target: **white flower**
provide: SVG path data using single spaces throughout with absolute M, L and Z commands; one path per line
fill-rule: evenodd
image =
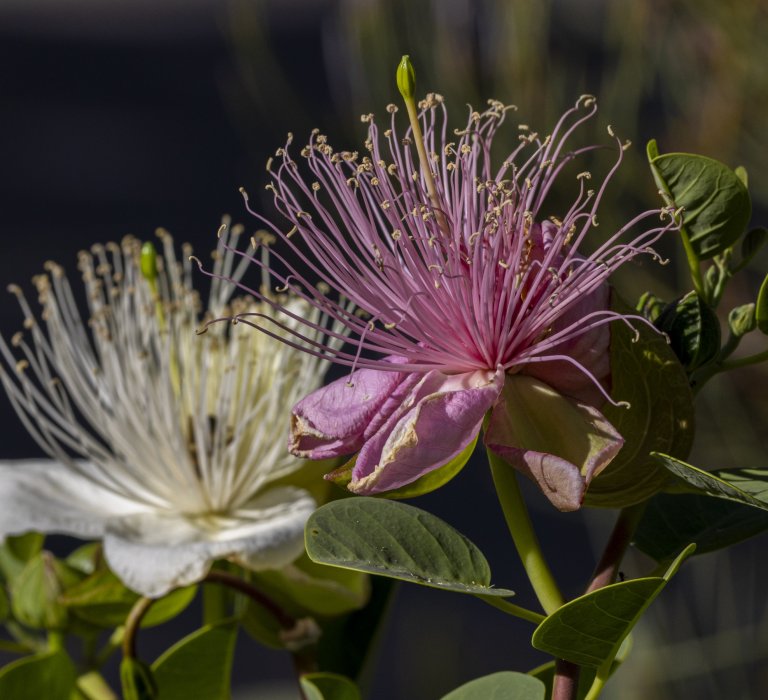
M 16 334 L 8 345 L 0 336 L 0 351 L 9 368 L 0 363 L 0 378 L 24 425 L 52 459 L 0 462 L 0 536 L 35 530 L 103 539 L 106 561 L 127 586 L 145 595 L 160 596 L 172 588 L 202 579 L 215 559 L 228 557 L 254 569 L 278 568 L 292 561 L 302 551 L 303 525 L 316 504 L 308 491 L 284 483 L 304 462 L 288 454 L 286 444 L 290 409 L 297 399 L 320 385 L 327 366 L 324 361 L 265 336 L 228 323 L 214 324 L 202 335 L 195 334 L 203 319 L 246 311 L 272 317 L 269 303 L 230 299 L 235 285 L 214 278 L 205 315 L 200 319 L 200 297 L 192 288 L 189 252 L 185 247 L 183 264 L 176 261 L 171 236 L 161 232 L 163 256 L 157 258 L 156 277 L 145 271 L 152 257 L 141 256 L 141 244 L 133 237 L 79 254 L 79 266 L 84 282 L 89 315 L 85 320 L 62 267 L 52 263 L 34 280 L 43 310 L 40 324 L 18 286 L 12 286 L 23 311 L 25 332 Z M 235 244 L 241 230 L 222 226 L 214 272 L 237 280 L 242 273 L 224 243 Z M 311 317 L 313 312 L 299 300 L 290 301 L 298 315 Z

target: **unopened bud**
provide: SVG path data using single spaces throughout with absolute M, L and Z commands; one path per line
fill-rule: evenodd
M 140 267 L 142 275 L 147 281 L 152 282 L 156 280 L 157 276 L 157 252 L 153 243 L 148 241 L 142 244 L 140 259 Z
M 415 90 L 415 71 L 408 55 L 404 55 L 399 64 L 396 75 L 397 84 L 401 94 L 406 101 L 414 98 Z

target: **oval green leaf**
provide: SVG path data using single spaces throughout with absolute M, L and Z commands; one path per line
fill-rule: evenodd
M 682 563 L 695 549 L 695 545 L 688 545 L 667 568 L 663 576 L 642 578 L 610 585 L 587 594 L 566 604 L 551 615 L 533 632 L 532 643 L 535 648 L 579 665 L 597 668 L 613 660 L 617 655 L 623 642 L 641 616 L 677 571 Z
M 653 141 L 653 149 L 649 143 L 648 153 L 649 161 L 654 178 L 668 203 L 677 209 L 683 206 L 682 225 L 698 258 L 702 260 L 708 259 L 724 251 L 738 241 L 748 225 L 751 215 L 751 200 L 746 186 L 735 172 L 719 161 L 699 155 L 680 153 L 659 154 Z
M 691 492 L 716 498 L 730 500 L 768 511 L 768 500 L 764 500 L 768 495 L 768 472 L 764 470 L 724 470 L 716 472 L 707 472 L 665 454 L 654 454 L 654 457 L 676 480 L 668 490 L 675 492 Z
M 230 700 L 230 680 L 237 630 L 237 626 L 234 620 L 226 620 L 202 628 L 184 638 L 170 648 L 152 664 L 151 670 L 158 689 L 158 696 L 164 700 L 188 700 L 192 698 L 204 698 L 208 700 Z
M 305 531 L 306 550 L 312 560 L 321 563 L 380 575 L 442 589 L 465 593 L 507 596 L 514 595 L 511 591 L 490 587 L 491 572 L 487 561 L 478 548 L 463 535 L 442 520 L 422 510 L 400 502 L 369 497 L 355 497 L 332 502 L 321 507 L 310 516 Z
M 605 404 L 601 411 L 625 439 L 625 443 L 618 455 L 590 484 L 585 497 L 585 505 L 595 507 L 625 507 L 645 500 L 660 490 L 669 478 L 664 469 L 650 457 L 651 452 L 660 451 L 686 458 L 692 445 L 694 425 L 693 397 L 685 371 L 662 335 L 643 323 L 636 324 L 639 339 L 625 324 L 615 323 L 611 329 L 612 396 L 617 401 L 630 402 L 630 408 Z
M 328 673 L 312 673 L 301 675 L 300 680 L 301 688 L 307 700 L 361 700 L 362 697 L 358 688 L 352 680 L 338 674 Z
M 763 281 L 760 288 L 755 308 L 755 319 L 758 329 L 764 334 L 768 335 L 768 274 Z
M 64 605 L 78 617 L 88 623 L 102 627 L 112 627 L 121 625 L 140 596 L 129 589 L 106 567 L 102 567 L 59 597 L 59 602 Z M 154 603 L 142 620 L 141 627 L 152 627 L 173 618 L 184 610 L 192 601 L 196 593 L 196 586 L 191 586 L 174 590 Z
M 444 696 L 441 700 L 545 700 L 545 685 L 539 679 L 527 674 L 506 671 L 491 674 L 471 681 L 457 688 Z
M 664 561 L 688 543 L 696 544 L 696 554 L 702 554 L 728 547 L 768 530 L 768 512 L 732 501 L 695 494 L 672 494 L 660 493 L 651 499 L 635 532 L 633 543 L 637 548 L 658 561 Z
M 58 651 L 23 658 L 13 662 L 0 669 L 0 698 L 11 700 L 69 700 L 74 692 L 76 680 L 76 671 L 72 662 L 65 652 Z

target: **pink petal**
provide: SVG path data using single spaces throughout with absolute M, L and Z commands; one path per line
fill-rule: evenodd
M 623 439 L 599 411 L 591 406 L 569 399 L 538 380 L 524 375 L 507 376 L 501 399 L 492 412 L 485 438 L 486 445 L 535 482 L 558 509 L 566 512 L 580 508 L 588 483 L 609 463 L 622 447 Z
M 609 390 L 610 376 L 610 330 L 608 324 L 603 324 L 572 339 L 565 341 L 548 352 L 552 354 L 568 355 L 585 368 Z M 590 378 L 569 362 L 563 361 L 541 362 L 526 365 L 523 373 L 538 379 L 568 396 L 595 406 L 601 406 L 605 399 Z M 584 296 L 573 304 L 564 314 L 555 321 L 552 328 L 553 334 L 564 329 L 593 312 L 607 309 L 609 305 L 610 289 L 606 283 L 590 294 Z
M 434 371 L 424 376 L 400 407 L 371 439 L 366 442 L 357 459 L 349 489 L 357 494 L 371 494 L 398 488 L 445 464 L 463 451 L 479 432 L 484 416 L 497 400 L 503 383 L 504 375 L 501 370 L 493 374 L 482 371 L 450 376 Z
M 412 374 L 362 369 L 319 389 L 305 397 L 294 406 L 291 418 L 290 452 L 298 456 L 313 459 L 323 459 L 352 453 L 360 449 L 368 436 L 373 434 L 397 407 L 420 377 Z

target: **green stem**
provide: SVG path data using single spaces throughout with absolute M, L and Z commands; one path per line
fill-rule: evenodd
M 546 619 L 545 616 L 517 605 L 513 604 L 498 596 L 484 595 L 476 595 L 477 598 L 490 605 L 511 615 L 533 623 L 539 625 Z
M 156 599 L 145 597 L 141 597 L 134 605 L 126 619 L 122 644 L 123 654 L 124 658 L 136 658 L 136 636 L 142 620 Z
M 755 364 L 768 360 L 768 350 L 767 350 L 760 353 L 746 357 L 723 362 L 719 365 L 719 371 L 725 371 Z
M 637 504 L 622 509 L 606 544 L 601 558 L 596 567 L 586 593 L 590 592 L 611 584 L 616 580 L 621 562 L 630 543 L 635 530 L 640 521 L 647 505 L 647 501 L 643 501 Z
M 34 649 L 25 644 L 8 640 L 0 639 L 0 652 L 7 653 L 24 655 L 35 652 L 35 649 Z
M 82 695 L 89 700 L 120 700 L 114 692 L 109 686 L 101 674 L 95 671 L 91 671 L 81 676 L 77 680 L 77 688 Z
M 711 295 L 704 282 L 698 257 L 695 252 L 688 236 L 684 229 L 681 226 L 680 233 L 688 264 L 695 290 L 702 299 L 709 304 Z
M 64 649 L 64 637 L 63 633 L 55 631 L 50 631 L 47 638 L 48 640 L 48 647 L 50 651 L 58 651 Z
M 542 552 L 525 504 L 514 469 L 491 451 L 487 450 L 488 458 L 495 486 L 502 510 L 516 548 L 538 600 L 547 614 L 551 614 L 563 605 L 564 599 L 547 564 Z
M 604 687 L 607 680 L 610 674 L 610 670 L 613 659 L 609 660 L 597 669 L 597 673 L 589 690 L 583 700 L 597 700 Z

